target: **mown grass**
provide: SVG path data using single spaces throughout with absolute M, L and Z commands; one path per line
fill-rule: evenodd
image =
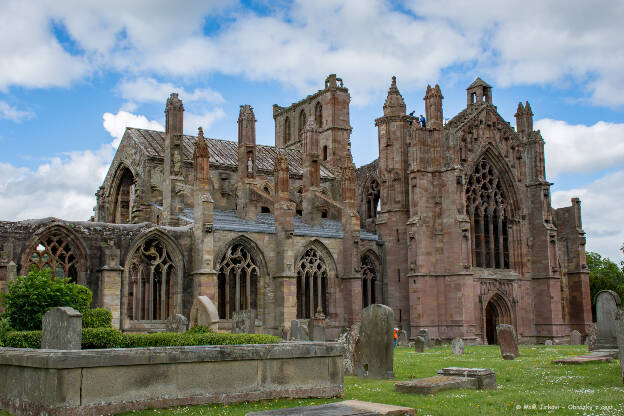
M 618 360 L 608 363 L 589 363 L 578 365 L 563 365 L 551 364 L 553 359 L 586 353 L 587 346 L 520 346 L 521 357 L 511 361 L 501 360 L 498 346 L 466 346 L 464 356 L 456 356 L 451 353 L 450 346 L 440 346 L 419 354 L 408 348 L 396 348 L 394 363 L 395 380 L 374 380 L 345 377 L 345 397 L 328 400 L 313 399 L 264 401 L 231 405 L 186 406 L 170 409 L 149 410 L 130 413 L 126 415 L 242 415 L 254 411 L 318 404 L 347 399 L 354 399 L 413 407 L 418 415 L 536 415 L 541 414 L 564 415 L 624 415 L 624 389 Z M 491 368 L 497 375 L 498 389 L 494 391 L 454 390 L 428 396 L 394 393 L 394 381 L 433 376 L 439 369 L 451 366 Z

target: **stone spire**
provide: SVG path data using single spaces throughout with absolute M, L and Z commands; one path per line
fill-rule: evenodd
M 286 157 L 283 153 L 279 152 L 278 153 L 274 163 L 274 169 L 275 191 L 276 199 L 289 201 L 289 171 L 288 162 Z
M 210 179 L 210 172 L 209 159 L 210 155 L 207 142 L 204 137 L 202 127 L 198 127 L 198 136 L 194 148 L 193 158 L 194 164 L 195 180 L 199 182 L 208 182 Z
M 182 101 L 179 98 L 177 93 L 171 93 L 169 98 L 167 99 L 165 112 L 166 116 L 166 134 L 183 134 L 183 115 L 184 109 Z
M 241 105 L 239 114 L 238 123 L 238 144 L 255 145 L 256 143 L 256 138 L 255 125 L 256 121 L 253 109 L 250 105 Z
M 443 117 L 442 102 L 443 98 L 439 85 L 437 84 L 432 88 L 429 84 L 427 87 L 426 94 L 423 100 L 425 101 L 426 123 L 428 127 L 436 129 L 442 127 Z
M 396 82 L 396 76 L 393 76 L 386 100 L 383 107 L 384 116 L 403 115 L 407 114 L 406 113 L 406 107 L 403 98 L 400 93 L 397 87 Z
M 528 101 L 526 101 L 526 105 L 524 107 L 520 101 L 515 115 L 516 121 L 516 128 L 518 133 L 523 134 L 527 134 L 533 130 L 533 115 L 530 105 Z

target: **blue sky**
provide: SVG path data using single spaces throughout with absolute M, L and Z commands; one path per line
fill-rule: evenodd
M 409 0 L 393 2 L 377 0 L 331 1 L 122 1 L 34 0 L 29 2 L 6 0 L 0 3 L 0 144 L 0 220 L 14 220 L 51 216 L 69 219 L 88 219 L 95 201 L 94 196 L 126 126 L 160 129 L 164 123 L 164 103 L 169 92 L 179 92 L 185 104 L 185 130 L 193 135 L 201 124 L 207 136 L 235 140 L 238 106 L 250 103 L 256 111 L 258 143 L 274 144 L 272 104 L 288 105 L 320 89 L 328 73 L 337 73 L 351 92 L 352 149 L 357 166 L 375 159 L 377 152 L 377 135 L 373 120 L 380 114 L 391 76 L 395 75 L 409 111 L 424 112 L 422 97 L 427 85 L 438 83 L 444 95 L 444 115 L 450 118 L 465 107 L 465 89 L 477 75 L 493 85 L 493 99 L 503 117 L 513 124 L 518 101 L 529 101 L 546 144 L 547 176 L 553 183 L 553 206 L 567 206 L 571 197 L 581 196 L 588 248 L 619 261 L 624 240 L 624 94 L 624 2 L 595 1 L 590 8 L 584 1 L 429 1 Z

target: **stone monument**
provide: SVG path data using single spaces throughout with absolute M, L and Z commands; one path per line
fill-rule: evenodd
M 216 307 L 209 297 L 205 296 L 198 296 L 193 303 L 190 314 L 190 327 L 201 326 L 209 327 L 216 331 L 218 328 L 219 318 L 218 311 Z
M 291 321 L 290 338 L 291 340 L 304 341 L 309 341 L 310 337 L 308 325 L 309 325 L 309 319 L 296 319 Z
M 344 345 L 345 349 L 343 363 L 344 375 L 356 375 L 356 369 L 359 368 L 360 358 L 360 337 L 359 333 L 360 329 L 360 323 L 355 323 L 339 336 L 338 341 L 339 342 Z
M 415 352 L 421 353 L 425 351 L 425 347 L 426 343 L 425 338 L 424 338 L 421 336 L 417 336 L 414 341 L 414 348 Z
M 500 346 L 501 354 L 504 359 L 508 359 L 512 360 L 516 358 L 520 355 L 519 353 L 517 336 L 514 327 L 510 325 L 504 324 L 500 324 L 496 326 L 497 334 L 497 339 Z
M 615 323 L 616 329 L 616 336 L 618 347 L 618 357 L 622 374 L 622 379 L 624 383 L 624 310 L 618 310 Z
M 371 378 L 393 378 L 393 342 L 394 312 L 390 307 L 379 304 L 372 304 L 361 311 L 360 336 L 360 363 L 357 372 L 358 377 Z
M 186 317 L 180 314 L 176 314 L 169 317 L 166 322 L 168 332 L 185 333 L 188 328 L 188 321 Z
M 404 330 L 400 330 L 399 333 L 398 346 L 400 346 L 404 347 L 408 346 L 408 341 L 407 332 Z
M 232 333 L 244 333 L 251 334 L 255 333 L 255 310 L 240 310 L 238 311 L 234 311 L 232 321 Z
M 615 319 L 616 313 L 621 302 L 619 295 L 616 292 L 608 290 L 603 290 L 596 295 L 597 341 L 597 349 L 616 349 L 617 347 L 615 324 Z
M 451 343 L 452 353 L 458 355 L 463 355 L 464 353 L 464 343 L 462 339 L 460 338 L 454 338 Z
M 587 326 L 588 335 L 587 333 L 587 339 L 588 351 L 592 351 L 596 350 L 597 346 L 597 327 L 595 323 L 592 323 Z
M 82 328 L 82 318 L 80 313 L 76 310 L 70 307 L 53 307 L 44 314 L 42 321 L 42 332 L 41 349 L 72 350 L 81 350 Z
M 580 332 L 576 330 L 572 330 L 570 334 L 570 345 L 582 345 L 582 336 Z

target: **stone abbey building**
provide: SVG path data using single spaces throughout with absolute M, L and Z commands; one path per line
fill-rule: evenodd
M 427 87 L 425 98 L 426 128 L 407 112 L 394 76 L 381 115 L 377 118 L 379 159 L 356 170 L 350 152 L 349 92 L 340 78 L 330 74 L 323 89 L 288 107 L 274 106 L 275 146 L 256 145 L 255 114 L 249 105 L 241 106 L 238 122 L 238 142 L 222 140 L 183 134 L 184 108 L 176 93 L 167 98 L 165 132 L 127 128 L 102 186 L 98 190 L 93 221 L 72 222 L 52 218 L 0 223 L 0 290 L 16 275 L 26 274 L 29 267 L 50 267 L 55 276 L 67 276 L 93 289 L 95 305 L 112 309 L 115 325 L 126 331 L 163 331 L 167 317 L 177 313 L 187 315 L 196 296 L 207 295 L 217 307 L 222 331 L 228 329 L 235 311 L 254 310 L 256 331 L 281 335 L 294 319 L 315 319 L 325 325 L 327 337 L 334 340 L 345 327 L 358 321 L 362 308 L 373 303 L 384 303 L 394 309 L 396 324 L 413 334 L 425 327 L 435 339 L 459 337 L 474 343 L 496 343 L 495 324 L 513 324 L 521 340 L 531 342 L 565 338 L 574 328 L 584 334 L 591 319 L 589 285 L 579 199 L 573 199 L 571 206 L 554 210 L 550 204 L 550 184 L 545 178 L 544 139 L 532 126 L 533 114 L 529 104 L 518 104 L 515 129 L 499 115 L 492 101 L 492 88 L 479 78 L 467 88 L 467 107 L 444 124 L 440 87 Z

